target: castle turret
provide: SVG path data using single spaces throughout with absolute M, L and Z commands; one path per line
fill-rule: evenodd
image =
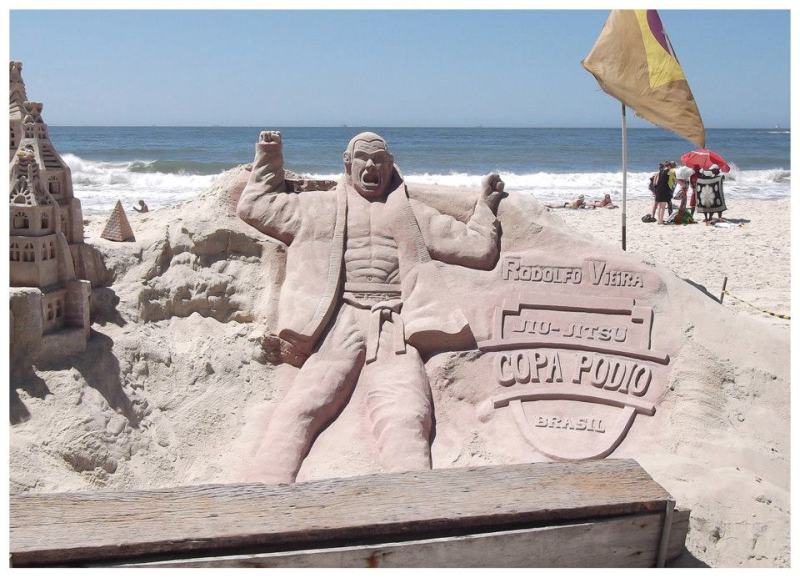
M 18 148 L 22 135 L 22 125 L 25 115 L 24 102 L 27 101 L 27 97 L 24 83 L 21 76 L 22 62 L 12 61 L 10 64 L 10 160 L 12 160 L 14 155 Z
M 10 285 L 45 288 L 75 280 L 74 267 L 66 239 L 61 230 L 60 211 L 57 203 L 43 186 L 39 169 L 33 149 L 23 145 L 17 152 L 10 166 Z
M 70 244 L 83 243 L 83 226 L 80 200 L 74 197 L 70 169 L 56 151 L 48 136 L 48 128 L 42 118 L 43 105 L 39 102 L 25 101 L 23 107 L 25 114 L 22 121 L 22 134 L 17 148 L 32 149 L 40 172 L 42 184 L 61 208 L 60 220 L 62 230 Z
M 80 203 L 73 195 L 70 170 L 57 153 L 49 139 L 47 126 L 42 119 L 42 103 L 28 101 L 21 75 L 21 62 L 11 62 L 10 104 L 11 142 L 9 202 L 10 214 L 10 260 L 12 360 L 53 359 L 85 350 L 90 328 L 90 308 L 91 282 L 76 275 L 76 262 L 84 264 L 83 224 Z

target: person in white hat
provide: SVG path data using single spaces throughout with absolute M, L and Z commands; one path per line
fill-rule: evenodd
M 680 205 L 671 222 L 675 224 L 682 224 L 693 223 L 693 219 L 686 211 L 686 207 L 688 198 L 689 180 L 693 172 L 691 168 L 683 166 L 676 170 L 677 185 L 675 189 L 675 193 L 673 198 L 680 201 Z

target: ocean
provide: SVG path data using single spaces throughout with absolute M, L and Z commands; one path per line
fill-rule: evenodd
M 333 179 L 342 172 L 342 152 L 350 138 L 362 130 L 373 130 L 385 137 L 407 182 L 416 182 L 478 186 L 483 175 L 493 171 L 500 173 L 510 194 L 531 194 L 545 202 L 564 201 L 584 193 L 590 200 L 609 192 L 618 203 L 621 193 L 621 133 L 619 129 L 489 128 L 262 127 L 282 131 L 286 168 L 306 176 Z M 119 198 L 126 207 L 143 198 L 152 209 L 185 201 L 209 186 L 221 171 L 252 160 L 260 127 L 68 127 L 50 126 L 50 136 L 57 150 L 71 169 L 75 194 L 80 198 L 85 214 L 108 212 Z M 775 199 L 790 196 L 790 132 L 785 129 L 707 129 L 707 147 L 720 153 L 733 167 L 725 182 L 728 207 L 735 208 L 736 198 Z M 662 160 L 678 158 L 693 147 L 689 142 L 660 129 L 629 129 L 628 198 L 650 198 L 646 182 Z

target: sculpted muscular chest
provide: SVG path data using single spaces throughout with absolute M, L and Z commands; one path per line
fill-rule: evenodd
M 351 190 L 348 195 L 348 209 L 346 233 L 346 244 L 344 258 L 347 282 L 370 283 L 395 283 L 399 281 L 399 262 L 397 245 L 391 233 L 389 216 L 385 203 L 381 201 L 371 201 Z

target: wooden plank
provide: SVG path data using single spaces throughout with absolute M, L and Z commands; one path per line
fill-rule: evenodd
M 121 567 L 163 567 L 272 568 L 443 567 L 548 567 L 651 567 L 657 558 L 654 544 L 659 543 L 663 514 L 641 514 L 639 515 L 604 519 L 588 522 L 424 540 L 412 540 L 405 542 L 257 554 L 192 558 L 142 563 L 120 564 Z M 684 551 L 691 510 L 675 508 L 667 555 L 668 561 L 678 558 Z
M 634 460 L 603 460 L 573 463 L 548 463 L 451 469 L 366 476 L 286 485 L 243 484 L 198 486 L 142 491 L 12 495 L 10 505 L 11 564 L 36 565 L 133 557 L 141 555 L 181 555 L 208 552 L 218 554 L 247 548 L 268 551 L 317 547 L 338 540 L 414 539 L 552 524 L 566 521 L 662 511 L 669 496 Z
M 673 560 L 681 555 L 685 547 L 685 543 L 689 528 L 690 514 L 690 510 L 685 508 L 680 508 L 676 507 L 674 511 L 667 552 L 667 561 Z
M 122 565 L 140 567 L 246 567 L 279 568 L 392 567 L 401 568 L 438 567 L 535 567 L 544 568 L 567 567 L 652 567 L 655 563 L 663 516 L 659 514 L 641 514 L 563 525 L 402 542 L 285 552 L 198 558 Z

